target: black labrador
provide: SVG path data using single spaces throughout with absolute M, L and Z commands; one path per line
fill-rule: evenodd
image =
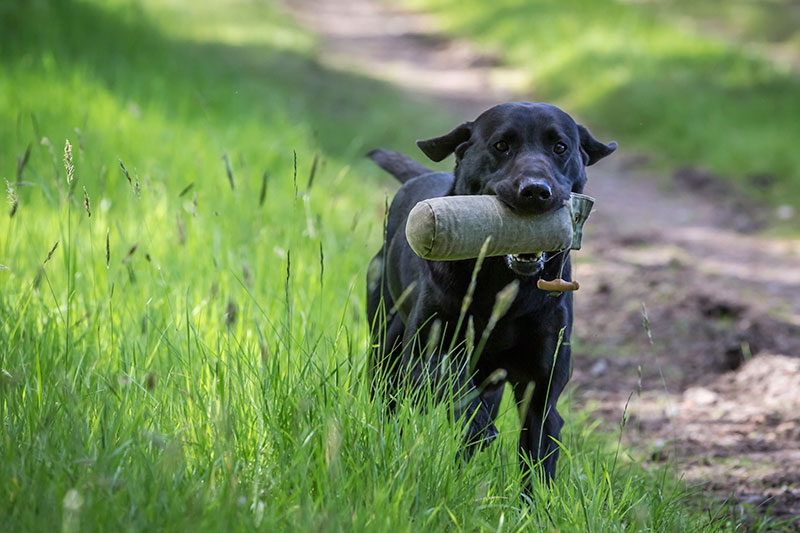
M 518 404 L 527 408 L 519 443 L 523 469 L 528 474 L 527 464 L 535 464 L 547 483 L 554 477 L 560 431 L 564 421 L 555 407 L 570 375 L 570 335 L 572 323 L 572 293 L 548 293 L 537 288 L 537 279 L 556 279 L 563 259 L 552 253 L 536 257 L 528 254 L 486 258 L 477 275 L 472 299 L 465 311 L 470 320 L 463 320 L 462 305 L 473 275 L 476 260 L 428 261 L 414 254 L 405 237 L 405 221 L 410 210 L 421 200 L 450 195 L 493 194 L 517 213 L 539 214 L 560 208 L 573 192 L 582 193 L 586 180 L 585 168 L 615 151 L 617 144 L 598 142 L 585 127 L 576 124 L 571 117 L 553 105 L 523 102 L 497 105 L 442 136 L 417 142 L 420 149 L 436 163 L 455 153 L 454 173 L 434 172 L 401 154 L 378 149 L 367 154 L 382 168 L 404 183 L 395 196 L 386 219 L 384 246 L 372 260 L 367 277 L 367 311 L 372 329 L 371 370 L 391 387 L 417 386 L 424 380 L 446 384 L 458 394 L 455 416 L 465 416 L 467 449 L 490 442 L 498 434 L 493 422 L 498 412 L 504 380 L 512 385 Z M 478 340 L 489 322 L 497 293 L 516 279 L 519 287 L 512 305 L 489 334 L 476 365 L 470 370 L 463 347 L 469 326 Z M 569 259 L 562 272 L 563 279 L 571 280 Z M 533 393 L 525 392 L 533 383 Z

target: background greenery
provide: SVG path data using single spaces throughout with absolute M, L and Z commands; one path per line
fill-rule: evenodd
M 640 149 L 666 167 L 693 165 L 718 173 L 723 180 L 735 184 L 743 193 L 771 203 L 800 203 L 800 151 L 795 148 L 800 134 L 800 75 L 800 7 L 794 2 L 779 0 L 762 2 L 714 0 L 709 1 L 657 0 L 643 2 L 576 0 L 501 0 L 489 2 L 478 0 L 407 0 L 409 4 L 435 12 L 443 28 L 481 41 L 511 65 L 522 68 L 529 76 L 529 89 L 540 98 L 562 105 L 618 140 L 627 149 Z
M 569 412 L 558 481 L 550 491 L 538 486 L 530 506 L 521 499 L 516 453 L 517 417 L 507 398 L 500 421 L 501 441 L 466 464 L 459 456 L 460 428 L 440 405 L 421 410 L 405 403 L 395 417 L 385 417 L 382 398 L 371 401 L 365 371 L 364 271 L 378 245 L 386 197 L 395 186 L 361 159 L 364 150 L 383 145 L 411 148 L 411 139 L 453 121 L 385 86 L 352 74 L 326 70 L 314 61 L 315 42 L 272 2 L 13 1 L 0 4 L 0 172 L 7 180 L 8 205 L 0 227 L 0 377 L 0 520 L 9 531 L 60 528 L 64 531 L 235 529 L 435 531 L 491 529 L 652 530 L 733 529 L 740 519 L 715 504 L 704 512 L 695 493 L 674 480 L 668 469 L 641 471 L 610 436 L 596 434 L 584 413 Z M 613 81 L 598 80 L 595 88 L 574 94 L 575 101 L 587 105 L 609 91 Z M 63 154 L 69 139 L 75 180 L 68 183 Z M 18 177 L 18 163 L 30 145 L 30 157 Z

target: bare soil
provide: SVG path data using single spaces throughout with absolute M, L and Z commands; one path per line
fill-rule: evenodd
M 646 155 L 627 153 L 624 146 L 614 156 L 589 169 L 589 193 L 598 200 L 587 226 L 583 250 L 573 255 L 582 289 L 576 295 L 574 397 L 612 427 L 618 427 L 627 407 L 623 440 L 631 444 L 647 468 L 672 460 L 679 474 L 713 495 L 782 518 L 800 518 L 800 240 L 769 237 L 762 232 L 769 219 L 767 210 L 731 193 L 717 177 L 697 169 L 681 167 L 668 176 L 649 169 Z M 464 119 L 471 119 L 490 106 L 503 101 L 532 99 L 508 89 L 526 78 L 501 65 L 498 58 L 437 32 L 431 19 L 375 0 L 290 0 L 287 7 L 322 37 L 321 60 L 331 66 L 355 70 L 400 85 L 415 97 L 448 107 Z

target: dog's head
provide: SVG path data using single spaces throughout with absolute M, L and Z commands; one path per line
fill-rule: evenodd
M 538 214 L 556 210 L 568 202 L 571 192 L 582 192 L 586 181 L 585 167 L 591 165 L 613 152 L 618 145 L 614 142 L 605 144 L 595 139 L 586 128 L 575 123 L 571 117 L 557 107 L 547 104 L 522 102 L 497 105 L 483 113 L 475 121 L 463 123 L 443 136 L 416 142 L 421 149 L 430 159 L 439 162 L 454 152 L 456 160 L 454 188 L 452 193 L 457 195 L 480 194 L 494 194 L 513 210 L 525 214 Z M 540 271 L 542 259 L 536 258 L 539 268 L 532 265 L 523 269 L 524 257 L 509 257 L 509 267 L 521 274 L 531 275 Z

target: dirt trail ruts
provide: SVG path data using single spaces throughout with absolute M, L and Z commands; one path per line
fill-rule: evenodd
M 699 171 L 685 168 L 668 177 L 649 171 L 644 156 L 627 153 L 623 145 L 617 154 L 589 169 L 588 193 L 598 198 L 595 210 L 587 226 L 584 250 L 575 254 L 576 274 L 583 287 L 576 296 L 575 355 L 574 371 L 575 397 L 614 427 L 619 424 L 628 396 L 632 394 L 623 438 L 632 443 L 647 467 L 671 458 L 687 480 L 699 483 L 715 494 L 781 517 L 800 517 L 800 240 L 770 238 L 752 231 L 763 224 L 762 211 L 726 192 L 723 184 Z M 471 119 L 498 102 L 532 99 L 506 88 L 525 77 L 509 69 L 500 69 L 497 59 L 462 41 L 438 33 L 431 18 L 374 0 L 291 0 L 288 8 L 322 38 L 321 61 L 332 67 L 353 69 L 404 87 L 412 96 L 452 109 L 462 120 Z M 421 137 L 441 132 L 419 132 Z

